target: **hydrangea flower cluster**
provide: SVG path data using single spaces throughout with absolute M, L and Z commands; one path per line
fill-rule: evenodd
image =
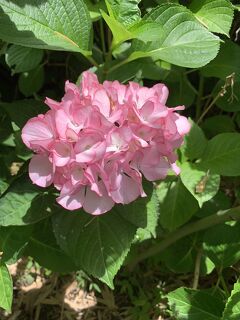
M 163 84 L 156 84 L 151 88 L 143 87 L 136 83 L 131 82 L 127 85 L 120 84 L 118 81 L 99 83 L 95 74 L 84 71 L 80 87 L 67 81 L 65 87 L 65 94 L 60 103 L 48 98 L 44 101 L 51 109 L 45 114 L 41 114 L 29 120 L 22 130 L 22 138 L 25 145 L 36 153 L 30 161 L 29 174 L 32 181 L 38 186 L 46 187 L 52 184 L 61 192 L 56 201 L 66 209 L 71 210 L 82 208 L 87 212 L 96 215 L 109 211 L 115 203 L 128 204 L 140 196 L 146 196 L 142 186 L 142 176 L 151 181 L 164 179 L 171 168 L 178 175 L 179 169 L 176 164 L 177 157 L 173 151 L 182 144 L 184 135 L 190 130 L 190 124 L 186 118 L 174 112 L 185 108 L 181 106 L 172 109 L 165 106 L 168 95 L 168 88 Z

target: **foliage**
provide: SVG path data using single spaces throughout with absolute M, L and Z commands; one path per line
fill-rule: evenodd
M 171 277 L 181 274 L 190 273 L 194 284 L 182 283 L 168 290 L 166 294 L 169 304 L 166 311 L 176 320 L 236 320 L 240 318 L 240 287 L 239 283 L 240 239 L 240 131 L 240 97 L 239 93 L 240 71 L 239 23 L 240 19 L 239 7 L 234 1 L 224 0 L 165 1 L 161 0 L 133 0 L 129 1 L 107 0 L 0 0 L 0 73 L 1 79 L 0 94 L 0 306 L 10 312 L 12 301 L 12 281 L 6 266 L 25 256 L 31 256 L 41 265 L 53 271 L 66 273 L 80 270 L 100 280 L 113 289 L 118 282 L 114 277 L 123 265 L 132 270 L 140 262 L 150 257 Z M 62 97 L 65 80 L 80 83 L 82 72 L 89 69 L 97 75 L 101 82 L 105 80 L 134 81 L 149 87 L 158 82 L 165 82 L 171 93 L 168 106 L 187 105 L 183 115 L 190 117 L 191 129 L 178 153 L 178 165 L 182 171 L 177 178 L 170 173 L 166 179 L 144 186 L 147 196 L 128 205 L 117 205 L 108 213 L 98 216 L 92 216 L 79 209 L 69 213 L 54 202 L 58 191 L 50 187 L 43 189 L 34 186 L 27 175 L 28 163 L 32 155 L 21 142 L 21 130 L 29 118 L 48 111 L 44 101 L 46 96 L 58 100 Z M 133 299 L 135 314 L 132 318 L 141 319 L 140 299 L 148 299 L 143 291 L 137 302 Z M 234 277 L 224 279 L 224 275 L 234 271 Z M 211 274 L 211 278 L 205 285 L 203 280 Z

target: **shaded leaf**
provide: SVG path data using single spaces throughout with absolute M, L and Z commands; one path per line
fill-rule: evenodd
M 201 161 L 198 166 L 201 169 L 209 170 L 214 173 L 226 176 L 238 176 L 240 173 L 240 133 L 223 133 L 216 136 L 209 141 L 206 147 L 202 156 Z
M 26 47 L 16 45 L 11 45 L 7 50 L 5 56 L 7 65 L 12 69 L 12 74 L 17 73 L 29 71 L 33 69 L 39 65 L 43 57 L 43 52 L 42 50 Z

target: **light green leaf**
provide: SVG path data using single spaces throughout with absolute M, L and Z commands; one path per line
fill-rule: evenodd
M 11 311 L 12 300 L 13 294 L 13 286 L 11 277 L 7 268 L 6 265 L 1 262 L 0 263 L 0 307 L 3 308 L 9 312 Z
M 157 194 L 159 199 L 160 205 L 160 222 L 163 227 L 171 231 L 182 225 L 189 220 L 198 209 L 198 204 L 196 200 L 186 188 L 183 184 L 179 178 L 177 181 L 164 181 L 160 183 L 157 189 Z
M 88 10 L 83 0 L 70 0 L 66 1 L 60 0 L 51 0 L 47 1 L 31 0 L 27 2 L 24 0 L 0 0 L 0 38 L 8 42 L 29 47 L 47 49 L 81 52 L 88 55 L 90 47 L 91 19 Z
M 12 264 L 16 262 L 21 256 L 23 251 L 25 248 L 28 242 L 32 232 L 32 226 L 16 226 L 12 227 L 0 227 L 0 249 L 3 253 L 2 257 L 2 261 L 3 261 L 8 264 Z
M 229 0 L 193 0 L 190 5 L 190 9 L 195 15 L 198 20 L 212 32 L 220 33 L 229 36 L 229 33 L 233 18 L 233 6 Z
M 54 202 L 54 197 L 50 195 L 41 192 L 39 188 L 35 187 L 29 180 L 24 177 L 17 180 L 13 183 L 3 197 L 0 198 L 0 226 L 21 225 L 31 224 L 39 221 L 46 218 L 53 212 L 51 207 Z
M 118 22 L 127 28 L 128 28 L 135 23 L 140 20 L 141 16 L 141 12 L 138 6 L 141 0 L 120 0 L 122 1 L 116 0 L 106 0 L 106 2 L 110 16 L 114 17 Z
M 240 175 L 240 133 L 223 133 L 216 136 L 209 141 L 204 152 L 202 156 L 201 161 L 198 166 L 199 170 L 200 169 L 210 170 L 213 174 L 214 173 L 226 176 L 236 176 Z
M 237 44 L 229 40 L 222 44 L 219 53 L 216 58 L 205 67 L 201 69 L 202 74 L 207 77 L 216 77 L 221 79 L 225 81 L 226 77 L 232 74 L 233 73 L 235 73 L 235 79 L 236 81 L 240 81 L 240 58 L 239 60 L 240 52 L 240 46 Z
M 240 253 L 239 249 L 240 243 L 240 226 L 238 222 L 234 225 L 226 224 L 216 226 L 205 231 L 203 238 L 203 248 L 205 253 L 214 263 L 216 267 L 223 268 L 228 267 L 237 262 L 240 258 Z
M 220 320 L 221 314 L 224 306 L 222 300 L 218 297 L 205 290 L 195 290 L 181 287 L 169 293 L 168 297 L 170 308 L 174 315 L 179 320 Z
M 240 282 L 236 282 L 238 283 L 235 283 L 234 287 L 231 293 L 231 296 L 229 297 L 224 310 L 222 320 L 239 320 L 240 316 Z
M 42 87 L 44 83 L 44 70 L 42 66 L 38 66 L 37 68 L 28 72 L 22 73 L 19 78 L 18 84 L 20 92 L 26 97 L 28 97 L 39 91 Z
M 12 45 L 7 49 L 5 57 L 7 65 L 11 68 L 12 72 L 12 74 L 29 71 L 33 69 L 39 65 L 43 57 L 43 51 L 39 49 L 30 48 L 16 45 Z
M 124 26 L 113 17 L 108 15 L 103 11 L 101 10 L 102 17 L 103 17 L 108 26 L 112 32 L 113 36 L 113 42 L 112 46 L 114 47 L 119 44 L 123 42 L 131 39 L 134 37 L 132 33 L 127 30 Z
M 200 158 L 202 155 L 207 144 L 207 140 L 202 130 L 195 122 L 190 119 L 191 127 L 190 131 L 186 136 L 185 135 L 183 147 L 182 145 L 181 150 L 186 157 L 191 160 L 195 160 Z
M 112 288 L 113 288 L 113 279 L 123 262 L 129 250 L 137 229 L 137 227 L 128 221 L 124 215 L 121 215 L 113 210 L 112 211 L 100 216 L 92 216 L 81 211 L 78 213 L 71 213 L 64 211 L 53 216 L 53 226 L 55 235 L 58 243 L 63 250 L 74 260 L 75 264 L 88 273 L 98 278 Z
M 160 59 L 176 65 L 194 68 L 200 67 L 206 64 L 216 57 L 219 49 L 219 38 L 212 34 L 198 22 L 192 13 L 186 7 L 175 4 L 164 4 L 154 9 L 148 14 L 146 15 L 141 23 L 134 26 L 130 31 L 135 32 L 137 38 L 141 38 L 141 33 L 147 34 L 150 41 L 153 36 L 156 36 L 155 41 L 144 43 L 143 41 L 137 40 L 133 41 L 132 53 L 127 60 L 131 61 L 142 57 L 151 56 L 155 61 Z M 138 28 L 143 28 L 139 34 Z
M 92 21 L 96 21 L 100 19 L 101 18 L 101 14 L 100 9 L 102 10 L 106 10 L 106 6 L 104 0 L 101 0 L 95 3 L 92 2 L 92 0 L 84 0 L 88 8 Z
M 203 170 L 199 170 L 195 165 L 188 162 L 184 162 L 181 166 L 181 174 L 180 174 L 182 182 L 191 194 L 195 197 L 198 202 L 200 207 L 202 207 L 203 203 L 209 200 L 214 197 L 217 193 L 219 188 L 220 182 L 220 176 L 216 174 L 212 174 L 211 171 L 207 172 Z M 203 187 L 202 193 L 198 191 L 201 191 L 199 187 Z

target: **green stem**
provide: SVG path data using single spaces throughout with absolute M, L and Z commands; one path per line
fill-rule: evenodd
M 94 58 L 90 56 L 86 56 L 86 59 L 93 65 L 97 67 L 99 67 L 99 65 L 95 60 Z
M 240 220 L 240 206 L 231 209 L 226 211 L 221 211 L 207 217 L 194 222 L 192 222 L 174 231 L 169 233 L 165 238 L 158 243 L 149 248 L 148 250 L 141 253 L 129 264 L 129 269 L 133 270 L 136 264 L 146 259 L 158 254 L 177 241 L 182 238 L 193 233 L 203 230 L 207 229 L 213 226 L 227 221 L 236 220 Z
M 200 247 L 197 252 L 196 260 L 195 265 L 194 275 L 193 284 L 193 289 L 197 289 L 198 287 L 199 280 L 200 274 L 201 261 L 202 255 L 202 247 Z
M 223 273 L 219 274 L 220 281 L 223 288 L 228 298 L 230 295 L 230 293 L 224 278 L 222 274 Z
M 203 94 L 204 90 L 204 78 L 201 74 L 200 76 L 199 82 L 198 95 L 196 105 L 196 119 L 199 119 L 201 113 L 202 99 Z

